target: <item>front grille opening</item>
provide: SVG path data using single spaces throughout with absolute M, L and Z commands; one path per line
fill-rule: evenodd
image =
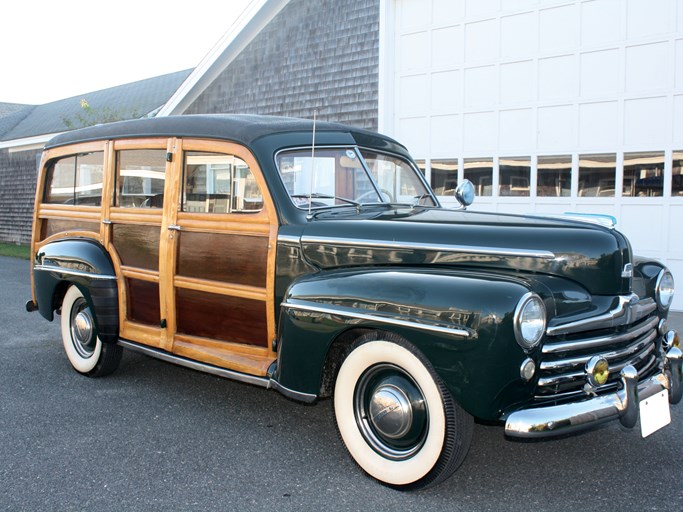
M 609 361 L 610 375 L 606 384 L 592 391 L 600 394 L 613 391 L 619 387 L 621 369 L 630 364 L 635 367 L 641 380 L 654 374 L 657 369 L 657 358 L 660 351 L 660 340 L 657 332 L 658 316 L 651 315 L 632 324 L 610 329 L 603 329 L 570 335 L 565 335 L 549 338 L 543 346 L 536 392 L 536 399 L 556 399 L 586 395 L 585 365 L 590 358 L 597 355 L 604 357 Z

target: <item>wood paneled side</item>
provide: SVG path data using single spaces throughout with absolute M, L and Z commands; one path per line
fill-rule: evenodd
M 58 219 L 44 219 L 42 223 L 42 228 L 40 236 L 40 240 L 43 240 L 58 233 L 66 232 L 83 231 L 91 232 L 99 234 L 100 230 L 100 222 L 86 222 L 74 220 Z
M 128 294 L 127 300 L 128 312 L 128 319 L 132 321 L 152 326 L 159 326 L 160 321 L 159 290 L 158 283 L 127 278 L 126 283 Z
M 158 270 L 159 262 L 159 250 L 160 226 L 131 225 L 125 224 L 114 224 L 112 227 L 112 241 L 121 260 L 121 264 L 126 266 L 154 270 Z
M 176 317 L 178 334 L 184 334 L 238 343 L 242 343 L 266 347 L 268 342 L 267 318 L 263 302 L 241 298 L 220 295 L 180 288 L 176 288 Z
M 219 235 L 211 233 L 201 233 L 186 231 L 181 233 L 179 240 L 177 275 L 187 277 L 232 283 L 242 285 L 261 287 L 265 287 L 267 271 L 268 238 L 260 236 L 236 235 Z

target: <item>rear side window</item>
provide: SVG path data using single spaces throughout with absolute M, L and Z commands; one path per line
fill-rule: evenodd
M 52 163 L 48 170 L 44 199 L 44 203 L 55 204 L 67 204 L 91 206 L 100 206 L 102 199 L 103 167 L 103 152 L 90 152 L 62 158 Z
M 116 158 L 116 194 L 115 205 L 124 208 L 162 208 L 163 204 L 166 167 L 166 151 L 162 149 L 145 149 L 141 150 L 125 150 L 117 151 Z

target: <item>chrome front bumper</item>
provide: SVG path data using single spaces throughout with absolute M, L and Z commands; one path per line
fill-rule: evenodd
M 552 406 L 527 409 L 514 412 L 508 416 L 505 427 L 505 434 L 511 437 L 528 438 L 551 437 L 586 429 L 603 422 L 619 418 L 622 424 L 630 429 L 638 422 L 639 402 L 667 389 L 670 403 L 675 404 L 679 402 L 683 394 L 683 376 L 682 372 L 683 352 L 674 346 L 666 354 L 666 364 L 661 372 L 639 383 L 636 369 L 630 365 L 623 368 L 621 372 L 622 388 L 617 392 L 581 401 Z

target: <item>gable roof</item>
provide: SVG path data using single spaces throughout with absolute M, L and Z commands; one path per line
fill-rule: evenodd
M 179 87 L 157 114 L 160 117 L 182 113 L 218 76 L 280 11 L 288 4 L 290 0 L 252 0 L 252 1 L 218 42 Z
M 19 111 L 23 110 L 28 107 L 31 107 L 32 105 L 14 103 L 0 102 L 0 118 L 2 118 L 15 113 Z
M 109 112 L 120 118 L 127 119 L 154 114 L 168 99 L 178 87 L 190 74 L 192 70 L 185 70 L 97 91 L 91 92 L 41 105 L 25 108 L 0 118 L 0 143 L 22 139 L 34 139 L 40 136 L 64 132 L 79 125 L 78 116 L 82 116 L 84 112 L 80 101 L 85 99 L 92 109 L 99 112 Z M 69 123 L 75 125 L 70 128 Z M 12 145 L 5 143 L 6 147 Z

